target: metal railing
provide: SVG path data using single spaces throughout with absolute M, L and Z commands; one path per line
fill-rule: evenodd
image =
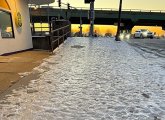
M 70 37 L 71 35 L 71 23 L 68 21 L 51 21 L 49 27 L 40 26 L 38 27 L 33 26 L 32 29 L 33 41 L 34 44 L 32 45 L 36 46 L 33 48 L 40 49 L 49 50 L 52 54 L 55 48 L 56 48 L 68 38 L 66 37 Z M 34 30 L 36 29 L 40 30 L 38 31 Z M 42 31 L 44 30 L 41 29 L 48 29 L 46 30 Z
M 37 36 L 37 35 L 40 36 L 46 36 L 44 35 L 49 34 L 50 30 L 49 32 L 50 27 L 44 27 L 40 26 L 42 27 L 34 27 L 32 30 L 32 35 Z M 45 30 L 46 29 L 48 30 Z
M 53 50 L 56 48 L 55 44 L 56 45 L 59 47 L 60 44 L 64 42 L 66 38 L 70 36 L 71 32 L 71 25 L 70 24 L 65 26 L 51 31 L 50 36 L 50 45 L 51 51 L 53 54 Z

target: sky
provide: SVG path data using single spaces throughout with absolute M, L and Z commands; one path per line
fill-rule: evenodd
M 152 10 L 165 10 L 165 0 L 123 0 L 123 9 L 137 9 Z M 119 4 L 119 1 L 121 0 L 95 0 L 95 8 L 118 8 Z M 64 3 L 69 3 L 72 5 L 70 6 L 77 7 L 89 7 L 89 4 L 84 4 L 84 0 L 60 0 Z M 56 6 L 58 5 L 57 1 L 59 0 L 55 0 L 56 2 L 52 5 L 56 5 Z

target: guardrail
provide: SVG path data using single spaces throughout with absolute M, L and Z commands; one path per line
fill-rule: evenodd
M 53 50 L 57 47 L 55 46 L 57 42 L 58 48 L 60 44 L 63 43 L 66 38 L 70 36 L 71 32 L 71 25 L 67 25 L 65 26 L 51 31 L 50 36 L 50 45 L 51 51 L 53 54 Z
M 55 48 L 56 48 L 68 38 L 66 37 L 70 37 L 71 35 L 71 23 L 68 21 L 56 21 L 52 20 L 50 25 L 50 27 L 46 27 L 40 26 L 42 27 L 35 27 L 33 26 L 32 32 L 33 38 L 32 36 L 33 40 L 33 48 L 36 49 L 49 50 L 52 54 Z M 46 31 L 42 31 L 42 29 L 43 29 L 45 28 L 48 30 Z M 36 28 L 39 29 L 41 30 L 39 31 L 35 31 Z
M 36 27 L 31 28 L 32 35 L 37 35 L 41 36 L 44 35 L 49 34 L 50 30 L 49 32 L 50 27 L 38 27 L 34 26 Z
M 137 9 L 122 9 L 122 11 L 138 12 L 152 12 L 161 13 L 165 13 L 165 10 L 151 10 Z M 39 8 L 47 8 L 62 9 L 68 9 L 66 7 L 62 7 L 60 8 L 57 6 L 51 6 L 43 5 L 38 7 Z M 95 10 L 108 11 L 118 11 L 118 9 L 116 8 L 95 8 Z M 87 7 L 76 7 L 77 10 L 89 10 L 89 8 Z M 36 7 L 34 6 L 30 6 L 29 4 L 29 7 L 34 8 Z M 72 10 L 73 9 L 74 11 L 75 8 L 70 9 Z

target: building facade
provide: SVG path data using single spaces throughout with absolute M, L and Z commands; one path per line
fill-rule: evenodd
M 28 0 L 1 0 L 0 3 L 0 55 L 7 54 L 5 53 L 10 53 L 24 50 L 29 49 L 33 48 L 32 43 L 32 39 L 30 27 L 30 21 L 28 5 Z

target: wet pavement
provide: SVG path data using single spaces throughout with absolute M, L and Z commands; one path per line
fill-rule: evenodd
M 55 50 L 54 55 L 44 61 L 39 67 L 35 68 L 32 72 L 40 72 L 40 78 L 32 80 L 27 87 L 13 90 L 12 93 L 7 95 L 4 99 L 0 100 L 0 120 L 165 120 L 165 58 L 159 57 L 152 54 L 146 53 L 143 51 L 138 51 L 125 42 L 115 42 L 114 39 L 108 38 L 97 38 L 93 39 L 87 38 L 69 38 L 65 43 Z
M 1 94 L 11 87 L 12 86 L 22 78 L 28 75 L 32 70 L 32 69 L 36 67 L 42 63 L 42 59 L 47 58 L 49 56 L 49 52 L 45 51 L 31 50 L 27 50 L 29 51 L 24 51 L 8 55 L 0 56 L 0 97 L 1 99 Z
M 139 48 L 140 49 L 146 52 L 148 52 L 156 55 L 160 57 L 165 57 L 165 40 L 164 38 L 158 39 L 152 39 L 147 38 L 143 39 L 131 39 L 126 41 L 129 43 L 129 44 Z

